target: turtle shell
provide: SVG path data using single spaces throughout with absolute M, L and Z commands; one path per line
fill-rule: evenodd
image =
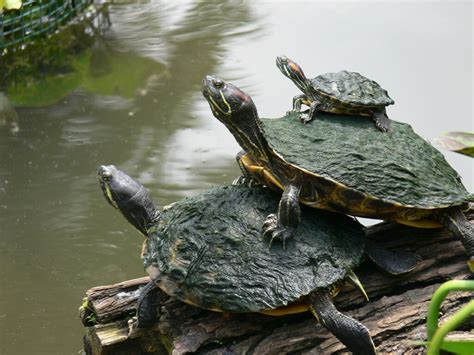
M 261 119 L 265 135 L 272 149 L 286 162 L 303 170 L 308 174 L 313 174 L 333 180 L 342 185 L 389 202 L 404 206 L 430 209 L 461 205 L 472 198 L 461 182 L 458 174 L 448 163 L 442 154 L 426 141 L 414 132 L 409 124 L 392 121 L 390 131 L 382 134 L 374 128 L 371 121 L 352 116 L 336 115 L 320 112 L 315 120 L 305 125 L 301 124 L 297 113 L 277 119 Z
M 185 302 L 207 309 L 230 312 L 255 312 L 282 307 L 319 288 L 326 288 L 344 279 L 349 269 L 355 268 L 359 264 L 365 245 L 363 228 L 350 217 L 313 209 L 303 209 L 301 222 L 293 239 L 287 241 L 286 250 L 276 241 L 269 249 L 269 240 L 261 237 L 261 227 L 268 214 L 273 212 L 281 196 L 265 188 L 250 188 L 243 186 L 216 187 L 195 197 L 184 199 L 163 212 L 158 222 L 145 242 L 143 259 L 146 270 L 154 269 L 152 277 L 163 291 Z
M 320 75 L 310 80 L 313 88 L 324 95 L 335 99 L 343 103 L 355 106 L 366 107 L 374 107 L 391 105 L 395 102 L 389 97 L 387 91 L 374 81 L 365 77 L 358 73 L 343 70 L 336 73 L 329 73 Z

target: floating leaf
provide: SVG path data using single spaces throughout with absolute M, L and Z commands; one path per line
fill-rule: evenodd
M 474 157 L 474 133 L 468 132 L 459 132 L 454 131 L 450 132 L 445 132 L 441 135 L 435 138 L 434 142 L 437 146 L 447 150 L 453 151 L 462 154 L 472 157 Z

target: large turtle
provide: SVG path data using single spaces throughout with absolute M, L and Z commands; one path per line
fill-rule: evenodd
M 270 315 L 282 315 L 310 310 L 322 324 L 353 352 L 367 354 L 375 354 L 375 349 L 367 328 L 357 321 L 339 312 L 331 301 L 345 279 L 350 278 L 363 289 L 352 270 L 358 265 L 363 255 L 366 242 L 362 226 L 352 218 L 334 213 L 309 209 L 303 211 L 297 239 L 290 241 L 285 251 L 280 244 L 268 248 L 268 243 L 261 238 L 260 228 L 266 216 L 278 201 L 278 195 L 268 189 L 260 187 L 232 186 L 214 188 L 197 196 L 177 202 L 161 212 L 155 207 L 147 190 L 133 179 L 113 166 L 101 166 L 98 171 L 100 185 L 107 201 L 121 212 L 133 226 L 146 236 L 142 251 L 142 257 L 145 268 L 152 280 L 144 289 L 139 301 L 135 326 L 142 327 L 150 325 L 157 317 L 156 306 L 162 297 L 157 287 L 169 295 L 189 304 L 214 311 L 227 312 L 258 312 Z M 414 259 L 392 257 L 382 251 L 374 256 L 380 261 L 379 265 L 394 273 L 409 271 L 415 266 Z M 373 248 L 366 248 L 373 258 Z
M 259 119 L 255 105 L 250 97 L 237 87 L 216 77 L 206 76 L 203 81 L 203 94 L 208 101 L 215 117 L 226 125 L 244 151 L 237 155 L 238 162 L 245 176 L 255 179 L 266 185 L 284 191 L 276 214 L 270 214 L 264 224 L 263 233 L 275 238 L 285 240 L 293 234 L 300 220 L 300 209 L 298 201 L 309 206 L 362 217 L 390 220 L 422 228 L 435 228 L 444 226 L 461 239 L 469 257 L 470 268 L 474 270 L 474 229 L 461 211 L 472 198 L 463 185 L 457 172 L 448 164 L 443 155 L 414 132 L 410 125 L 393 121 L 391 130 L 382 135 L 373 130 L 370 122 L 349 116 L 320 113 L 317 124 L 300 125 L 296 114 L 278 119 Z
M 328 73 L 317 76 L 312 79 L 308 79 L 299 65 L 285 56 L 279 56 L 276 60 L 277 66 L 283 74 L 289 78 L 304 93 L 293 98 L 293 111 L 300 112 L 302 104 L 308 105 L 310 109 L 308 114 L 301 114 L 300 118 L 306 123 L 312 120 L 317 115 L 318 111 L 350 115 L 363 116 L 367 116 L 372 118 L 377 129 L 384 132 L 388 130 L 390 123 L 385 107 L 394 103 L 386 91 L 376 82 L 356 72 L 350 72 L 345 70 L 334 73 Z

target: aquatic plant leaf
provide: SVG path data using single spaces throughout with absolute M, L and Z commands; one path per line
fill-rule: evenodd
M 147 86 L 147 80 L 154 77 L 159 77 L 164 71 L 164 65 L 155 61 L 130 54 L 114 54 L 109 57 L 110 61 L 108 71 L 99 75 L 91 73 L 91 59 L 92 55 L 90 49 L 78 56 L 69 58 L 72 70 L 68 73 L 64 73 L 56 75 L 52 74 L 45 76 L 41 80 L 25 76 L 22 81 L 8 87 L 7 92 L 10 99 L 16 106 L 32 106 L 39 107 L 53 104 L 79 87 L 86 91 L 99 95 L 109 96 L 118 96 L 128 99 L 134 98 L 139 90 L 144 90 Z
M 452 151 L 472 157 L 474 157 L 474 133 L 468 132 L 450 131 L 452 132 L 445 132 L 441 135 L 435 138 L 434 144 L 444 149 Z
M 474 344 L 473 341 L 467 339 L 463 340 L 462 338 L 457 340 L 443 340 L 442 345 L 441 343 L 440 349 L 451 352 L 452 353 L 466 355 L 471 355 Z M 428 347 L 431 343 L 427 341 L 422 341 L 418 342 L 416 341 L 412 343 L 415 346 L 424 346 Z
M 441 349 L 457 354 L 467 354 L 465 355 L 471 354 L 474 346 L 474 342 L 471 340 L 465 339 L 467 340 L 444 340 L 441 346 Z

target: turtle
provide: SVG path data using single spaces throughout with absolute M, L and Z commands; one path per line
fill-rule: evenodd
M 352 217 L 308 208 L 302 212 L 302 221 L 298 233 L 299 238 L 290 241 L 285 250 L 279 243 L 269 247 L 265 240 L 261 238 L 260 225 L 279 198 L 273 190 L 259 186 L 251 188 L 244 185 L 215 187 L 196 196 L 186 198 L 173 204 L 160 212 L 155 206 L 147 189 L 128 175 L 114 166 L 103 166 L 98 168 L 98 180 L 106 200 L 115 208 L 146 238 L 142 250 L 143 264 L 152 281 L 143 288 L 138 302 L 136 319 L 132 320 L 131 328 L 151 326 L 158 316 L 157 307 L 165 294 L 197 307 L 219 312 L 240 313 L 256 312 L 275 316 L 302 312 L 310 310 L 320 322 L 351 350 L 357 353 L 375 354 L 374 345 L 367 328 L 359 322 L 339 312 L 332 303 L 332 299 L 343 286 L 345 280 L 352 280 L 364 293 L 362 285 L 353 271 L 360 262 L 365 251 L 381 267 L 393 274 L 407 272 L 415 268 L 416 262 L 411 255 L 388 257 L 392 252 L 368 244 L 362 226 Z
M 320 113 L 317 124 L 300 125 L 297 113 L 274 119 L 260 119 L 252 98 L 236 86 L 219 78 L 209 75 L 204 78 L 202 91 L 209 104 L 214 116 L 226 126 L 243 149 L 236 158 L 245 179 L 253 179 L 272 188 L 283 191 L 277 214 L 271 212 L 263 225 L 262 234 L 285 241 L 292 236 L 300 220 L 300 203 L 313 207 L 360 217 L 388 220 L 421 228 L 434 228 L 445 227 L 453 234 L 461 239 L 469 258 L 468 265 L 474 271 L 474 229 L 462 212 L 474 198 L 464 187 L 458 174 L 448 163 L 440 152 L 413 131 L 409 124 L 392 121 L 392 130 L 382 135 L 373 130 L 371 122 L 351 116 Z
M 390 98 L 387 91 L 374 81 L 356 72 L 352 72 L 344 70 L 334 73 L 328 73 L 317 76 L 312 79 L 308 79 L 299 65 L 285 56 L 278 56 L 276 60 L 277 66 L 283 74 L 291 80 L 304 93 L 293 98 L 293 111 L 300 112 L 302 103 L 310 107 L 308 114 L 301 114 L 300 119 L 305 123 L 309 122 L 321 112 L 371 117 L 374 122 L 377 129 L 383 132 L 388 131 L 390 124 L 390 120 L 387 115 L 385 106 L 394 104 L 394 100 Z

